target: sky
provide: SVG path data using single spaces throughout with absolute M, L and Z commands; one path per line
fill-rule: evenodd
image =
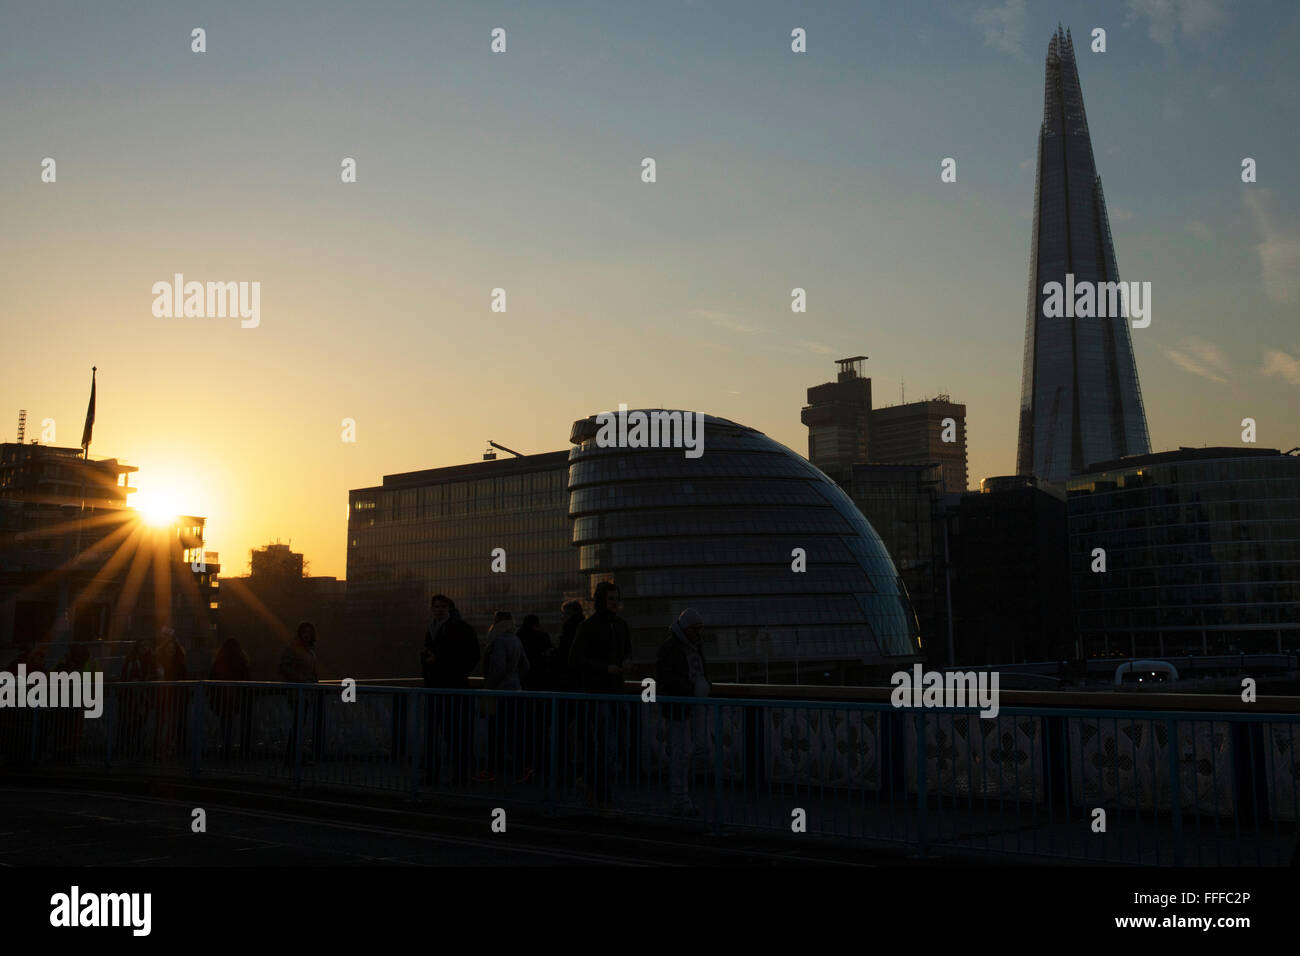
M 379 484 L 385 474 L 478 461 L 489 438 L 527 454 L 564 449 L 572 421 L 619 405 L 688 408 L 736 420 L 806 453 L 799 413 L 809 387 L 834 378 L 834 358 L 866 353 L 877 405 L 947 393 L 966 405 L 971 480 L 1014 472 L 1036 153 L 1047 45 L 1058 22 L 1072 28 L 1096 160 L 1107 200 L 1121 278 L 1152 283 L 1152 324 L 1131 332 L 1153 448 L 1241 444 L 1242 418 L 1255 418 L 1260 446 L 1300 446 L 1300 196 L 1297 192 L 1300 4 L 1214 0 L 910 3 L 609 2 L 605 3 L 0 3 L 0 437 L 12 442 L 20 407 L 33 437 L 52 418 L 55 444 L 78 445 L 93 365 L 100 371 L 92 457 L 116 457 L 138 467 L 138 493 L 205 517 L 225 575 L 247 573 L 249 550 L 279 539 L 305 554 L 314 574 L 345 576 L 347 490 Z M 155 317 L 153 285 L 179 273 L 189 281 L 260 282 L 260 319 Z M 942 159 L 956 159 L 957 182 L 940 182 Z M 806 289 L 807 313 L 791 312 L 793 288 Z M 792 29 L 806 30 L 807 53 L 791 52 Z M 1257 182 L 1241 182 L 1242 158 L 1256 160 Z M 356 183 L 341 182 L 343 158 L 356 160 Z M 1106 30 L 1106 52 L 1089 50 L 1095 27 Z M 492 289 L 506 290 L 506 312 L 491 311 Z M 506 52 L 491 52 L 493 28 L 505 29 Z M 643 158 L 656 160 L 656 182 L 642 182 Z M 192 51 L 194 27 L 206 30 L 206 52 Z M 42 182 L 44 159 L 55 159 L 55 182 Z

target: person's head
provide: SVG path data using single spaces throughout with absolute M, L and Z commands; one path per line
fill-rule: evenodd
M 688 639 L 695 643 L 699 643 L 702 638 L 704 625 L 702 617 L 696 609 L 689 607 L 681 612 L 677 621 L 678 626 Z
M 604 611 L 617 614 L 621 606 L 619 587 L 613 581 L 602 581 L 597 584 L 593 598 L 594 607 L 597 612 Z
M 432 615 L 435 620 L 442 621 L 449 617 L 455 610 L 455 606 L 451 599 L 444 595 L 440 594 L 435 594 L 431 599 L 431 607 Z
M 308 621 L 303 621 L 297 626 L 296 633 L 298 641 L 308 647 L 314 646 L 316 642 L 316 631 L 314 625 Z
M 534 614 L 529 614 L 524 617 L 522 626 L 524 630 L 535 630 L 539 628 L 540 620 L 538 616 Z
M 513 620 L 511 612 L 504 610 L 499 610 L 495 612 L 494 619 L 494 624 L 503 622 L 510 622 Z
M 174 628 L 169 625 L 165 625 L 160 629 L 157 641 L 158 647 L 165 647 L 174 640 L 175 634 Z
M 565 617 L 580 617 L 584 614 L 581 602 L 575 600 L 569 601 L 562 605 L 562 612 Z

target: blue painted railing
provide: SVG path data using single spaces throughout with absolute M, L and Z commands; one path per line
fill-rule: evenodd
M 533 805 L 552 815 L 601 811 L 636 818 L 695 819 L 713 831 L 767 831 L 798 839 L 904 845 L 921 857 L 996 854 L 1124 864 L 1193 865 L 1280 865 L 1293 859 L 1300 802 L 1300 715 L 1005 706 L 990 720 L 960 709 L 897 709 L 883 702 L 658 698 L 391 687 L 188 682 L 105 685 L 105 710 L 97 720 L 68 709 L 0 709 L 0 769 L 123 775 L 185 775 L 212 779 L 252 777 L 306 787 L 385 791 L 429 799 L 490 799 L 503 806 Z M 672 739 L 691 761 L 677 773 L 695 813 L 673 794 Z

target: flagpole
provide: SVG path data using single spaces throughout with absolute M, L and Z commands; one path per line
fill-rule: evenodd
M 80 499 L 77 527 L 76 548 L 74 560 L 79 567 L 81 563 L 82 538 L 85 504 L 86 479 L 89 466 L 89 449 L 95 416 L 96 392 L 95 379 L 98 367 L 92 365 L 92 390 L 82 437 L 83 461 L 86 463 L 81 472 L 79 485 Z M 71 607 L 65 610 L 69 617 L 67 623 L 69 642 L 75 637 L 73 622 L 71 618 L 73 611 Z

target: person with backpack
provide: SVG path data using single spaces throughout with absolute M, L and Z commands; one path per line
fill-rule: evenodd
M 655 676 L 657 693 L 667 697 L 707 697 L 711 689 L 701 645 L 704 621 L 694 607 L 683 610 L 658 651 Z M 691 764 L 701 726 L 702 708 L 696 705 L 665 701 L 663 705 L 669 729 L 670 761 L 670 787 L 673 813 L 686 816 L 699 816 L 700 812 L 690 798 Z

